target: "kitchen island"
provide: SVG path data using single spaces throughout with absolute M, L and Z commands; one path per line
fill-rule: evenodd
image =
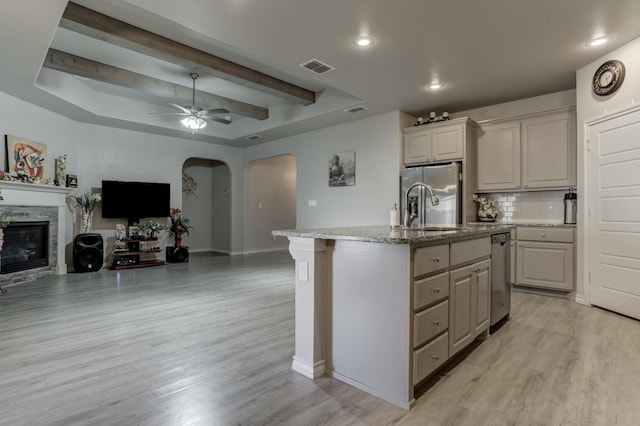
M 446 228 L 390 228 L 385 226 L 273 231 L 273 235 L 289 237 L 289 250 L 295 260 L 295 352 L 292 369 L 313 379 L 327 374 L 406 409 L 414 403 L 414 389 L 476 338 L 488 334 L 490 313 L 491 284 L 490 235 L 510 231 L 511 226 L 491 224 Z

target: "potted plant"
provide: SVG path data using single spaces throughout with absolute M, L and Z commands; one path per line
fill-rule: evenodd
M 92 222 L 93 214 L 98 204 L 101 200 L 101 195 L 88 191 L 84 193 L 76 193 L 72 195 L 75 202 L 76 206 L 81 208 L 82 220 L 81 227 L 82 233 L 87 233 L 91 231 L 92 227 Z
M 149 220 L 149 221 L 139 225 L 140 229 L 145 233 L 147 237 L 152 238 L 156 238 L 158 234 L 163 228 L 163 227 L 160 223 Z
M 182 235 L 185 234 L 189 235 L 189 231 L 195 229 L 189 225 L 189 219 L 182 216 L 182 211 L 178 208 L 171 208 L 170 224 L 167 228 L 167 237 L 174 237 L 174 245 L 176 248 L 181 246 Z
M 492 222 L 496 220 L 498 213 L 498 208 L 495 201 L 479 195 L 473 194 L 473 199 L 478 205 L 477 218 L 478 216 L 479 221 L 486 222 Z

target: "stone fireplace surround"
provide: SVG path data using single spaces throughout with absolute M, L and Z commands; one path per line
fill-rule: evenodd
M 49 221 L 49 266 L 0 275 L 0 285 L 7 286 L 30 281 L 49 275 L 64 275 L 67 271 L 67 266 L 65 262 L 65 233 L 67 209 L 66 198 L 73 188 L 5 181 L 0 181 L 0 212 L 6 212 L 7 218 L 12 221 Z

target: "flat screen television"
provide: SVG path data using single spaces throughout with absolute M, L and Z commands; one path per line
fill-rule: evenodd
M 162 217 L 168 217 L 170 214 L 170 183 L 137 182 L 102 180 L 102 218 L 127 218 L 130 224 L 139 222 L 141 218 Z

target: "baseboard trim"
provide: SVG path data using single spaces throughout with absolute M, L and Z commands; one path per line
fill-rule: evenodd
M 385 393 L 370 387 L 364 384 L 349 378 L 333 371 L 328 370 L 326 373 L 327 375 L 373 395 L 406 410 L 410 410 L 413 405 L 415 405 L 415 399 L 412 397 L 410 401 L 403 401 Z
M 280 247 L 278 248 L 259 249 L 253 250 L 248 250 L 244 251 L 244 254 L 250 254 L 269 253 L 274 252 L 287 251 L 289 247 Z
M 293 355 L 292 369 L 306 377 L 311 379 L 315 379 L 321 377 L 325 375 L 326 369 L 326 364 L 324 360 L 318 362 L 312 365 L 305 361 Z
M 575 302 L 582 305 L 589 305 L 586 301 L 583 295 L 576 295 L 575 298 Z

